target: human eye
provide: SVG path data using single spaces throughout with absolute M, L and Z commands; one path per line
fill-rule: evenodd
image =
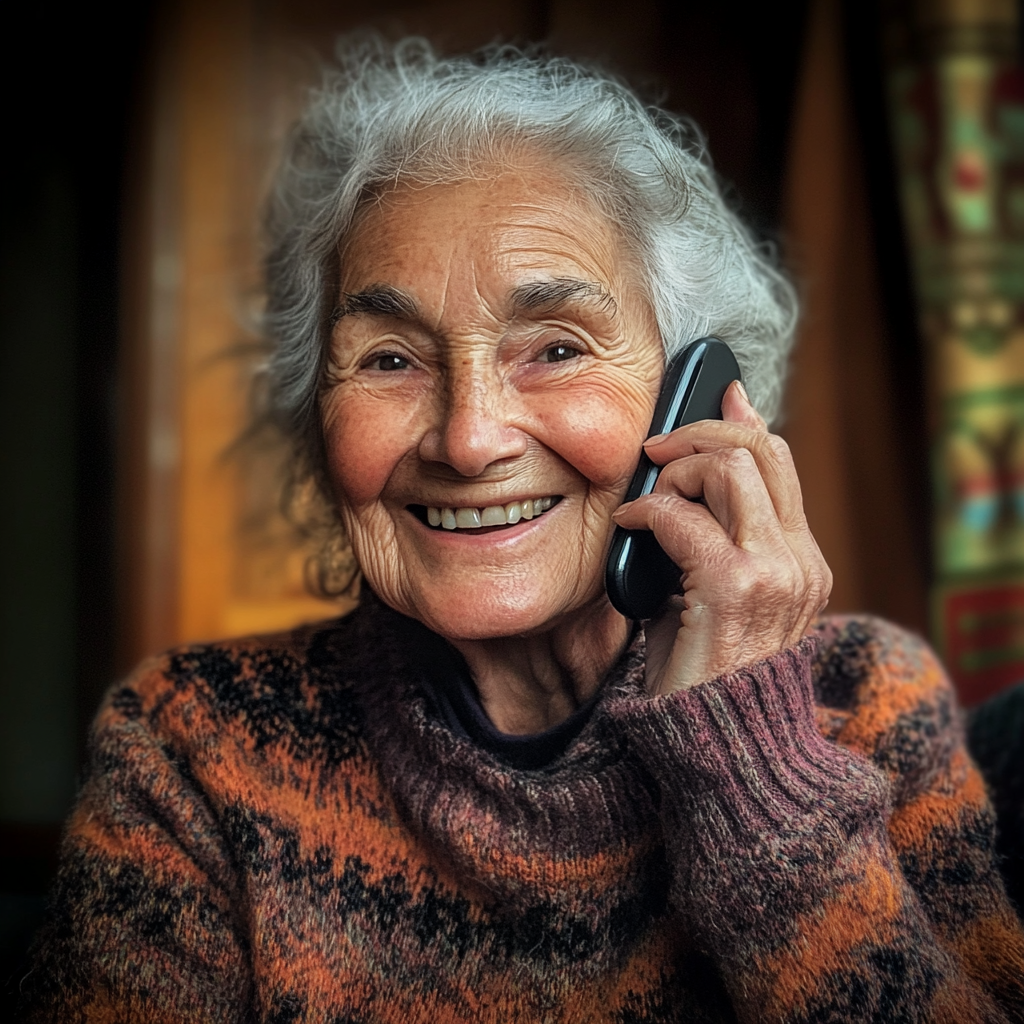
M 385 352 L 383 353 L 376 353 L 369 357 L 363 365 L 368 369 L 388 372 L 409 369 L 410 361 L 405 357 L 395 353 Z
M 563 342 L 548 346 L 539 355 L 539 361 L 550 363 L 562 362 L 577 358 L 581 355 L 580 349 L 570 344 Z

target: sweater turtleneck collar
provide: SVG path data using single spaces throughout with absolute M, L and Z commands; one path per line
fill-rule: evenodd
M 473 880 L 498 897 L 520 899 L 554 898 L 586 899 L 587 893 L 608 892 L 609 870 L 646 889 L 651 871 L 640 866 L 652 859 L 663 864 L 660 829 L 651 782 L 626 753 L 625 741 L 605 709 L 612 696 L 643 694 L 644 634 L 639 629 L 602 684 L 592 712 L 564 751 L 546 766 L 531 770 L 511 766 L 447 724 L 428 699 L 439 651 L 451 650 L 441 638 L 367 594 L 359 611 L 360 648 L 379 654 L 376 670 L 358 683 L 366 714 L 367 740 L 400 816 L 425 840 L 447 852 L 461 881 Z

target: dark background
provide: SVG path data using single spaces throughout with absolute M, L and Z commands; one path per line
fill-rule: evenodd
M 38 916 L 55 864 L 59 824 L 71 804 L 83 739 L 99 693 L 112 680 L 115 637 L 114 498 L 119 291 L 119 243 L 126 168 L 152 20 L 151 5 L 140 3 L 98 17 L 92 5 L 20 5 L 17 31 L 8 32 L 1 68 L 5 142 L 0 197 L 0 531 L 4 548 L 0 563 L 0 981 L 7 983 Z

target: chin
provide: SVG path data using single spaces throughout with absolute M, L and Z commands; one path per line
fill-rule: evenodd
M 452 599 L 453 588 L 433 588 L 419 595 L 412 608 L 398 608 L 440 635 L 453 640 L 481 640 L 543 632 L 577 609 L 580 603 L 574 594 L 560 596 L 543 587 L 506 586 L 492 585 L 460 589 L 460 598 Z

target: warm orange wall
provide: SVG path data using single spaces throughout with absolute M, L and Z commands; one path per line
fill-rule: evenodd
M 274 457 L 233 457 L 228 453 L 247 425 L 250 361 L 236 352 L 252 339 L 245 330 L 247 291 L 255 278 L 257 197 L 266 168 L 265 143 L 250 130 L 261 93 L 253 89 L 253 72 L 258 69 L 252 4 L 242 0 L 222 0 L 214 5 L 187 0 L 166 13 L 155 58 L 150 115 L 140 163 L 139 193 L 127 231 L 133 256 L 127 268 L 125 394 L 129 397 L 122 495 L 125 636 L 120 659 L 124 667 L 147 653 L 180 642 L 276 628 L 336 613 L 334 606 L 308 598 L 302 587 L 302 552 L 293 548 L 282 518 L 275 514 L 277 464 Z

